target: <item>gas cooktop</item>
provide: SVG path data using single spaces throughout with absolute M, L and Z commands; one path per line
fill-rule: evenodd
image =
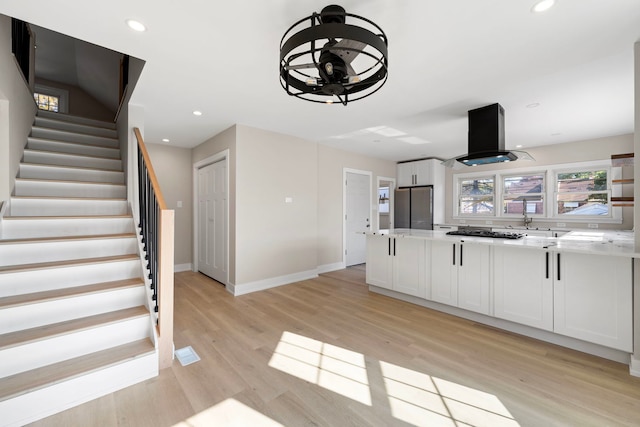
M 512 232 L 501 232 L 479 229 L 466 229 L 465 228 L 452 231 L 445 233 L 448 235 L 454 235 L 476 237 L 496 238 L 511 239 L 518 239 L 524 237 L 524 234 Z

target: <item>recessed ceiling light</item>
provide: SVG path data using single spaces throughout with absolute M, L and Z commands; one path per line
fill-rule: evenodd
M 526 108 L 535 108 L 540 106 L 540 103 L 536 103 L 538 102 L 534 103 L 533 103 L 526 105 Z
M 161 140 L 163 141 L 161 142 L 166 142 L 164 143 L 169 142 L 170 142 L 170 140 L 166 138 L 165 138 Z
M 549 9 L 555 4 L 555 0 L 541 0 L 537 2 L 536 2 L 532 8 L 531 11 L 535 13 L 538 13 L 543 12 Z
M 524 146 L 522 145 L 516 145 L 516 148 L 521 148 Z
M 202 116 L 203 113 L 201 111 L 195 110 L 194 112 L 193 110 L 193 115 L 198 116 Z
M 142 32 L 146 31 L 146 26 L 140 22 L 132 19 L 128 19 L 127 21 L 126 19 L 126 23 L 129 27 L 130 28 L 135 31 Z

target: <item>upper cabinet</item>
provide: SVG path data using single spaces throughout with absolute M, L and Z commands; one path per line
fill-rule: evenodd
M 400 163 L 397 166 L 397 178 L 398 186 L 401 187 L 425 185 L 438 185 L 440 180 L 444 181 L 444 167 L 440 164 L 440 160 L 434 159 L 427 159 L 412 162 Z M 439 178 L 441 174 L 443 178 Z

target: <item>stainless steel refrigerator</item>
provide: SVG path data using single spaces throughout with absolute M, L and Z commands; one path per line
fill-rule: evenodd
M 433 230 L 433 186 L 429 186 L 403 187 L 395 190 L 394 205 L 394 228 Z

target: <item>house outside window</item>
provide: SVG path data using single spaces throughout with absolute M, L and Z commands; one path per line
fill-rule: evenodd
M 555 216 L 610 216 L 611 209 L 610 205 L 609 174 L 606 168 L 591 170 L 565 171 L 556 171 L 556 189 L 555 212 Z
M 494 209 L 495 191 L 495 176 L 486 176 L 484 177 L 462 178 L 458 180 L 458 213 L 461 215 L 486 215 L 493 216 L 495 211 Z
M 59 112 L 59 97 L 35 92 L 33 95 L 36 103 L 38 107 L 38 109 L 48 111 L 55 112 Z
M 502 185 L 502 213 L 505 217 L 510 215 L 521 216 L 526 212 L 528 216 L 535 215 L 541 216 L 545 215 L 545 200 L 544 196 L 545 190 L 545 173 L 537 173 L 533 174 L 523 174 L 507 176 L 503 176 Z

